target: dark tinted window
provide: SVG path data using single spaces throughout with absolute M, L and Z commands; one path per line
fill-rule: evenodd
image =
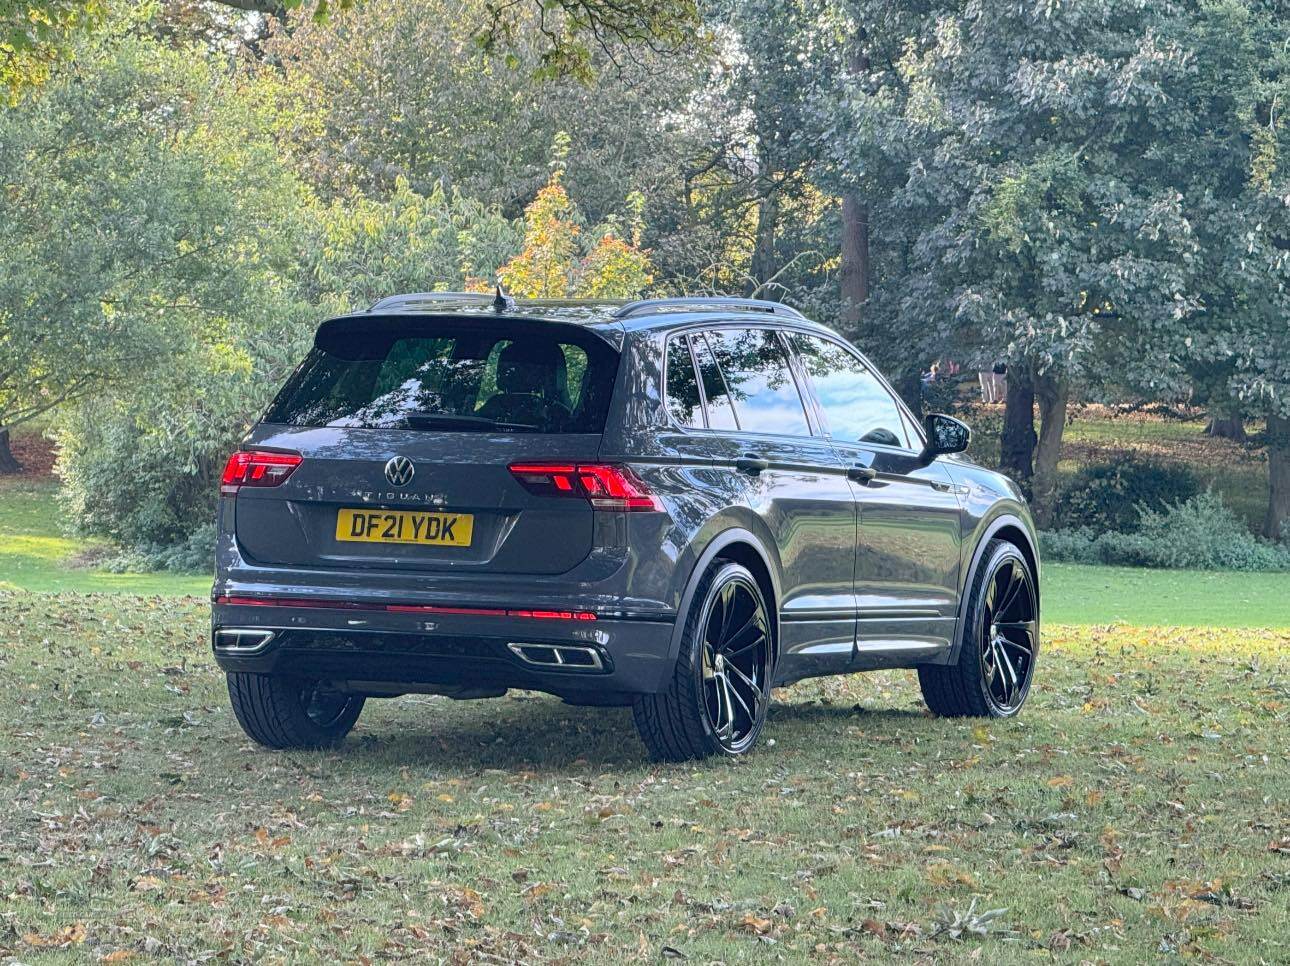
M 591 433 L 602 431 L 617 363 L 615 352 L 593 335 L 553 330 L 537 326 L 377 320 L 361 324 L 325 327 L 305 363 L 279 395 L 264 418 L 269 422 L 305 426 L 532 432 Z
M 707 335 L 732 396 L 740 427 L 745 432 L 808 436 L 810 432 L 804 408 L 782 347 L 775 332 L 762 329 L 711 330 Z
M 728 388 L 706 338 L 700 334 L 691 337 L 691 343 L 697 360 L 705 398 L 709 428 L 716 430 L 735 430 L 739 428 L 735 416 Z
M 903 447 L 908 445 L 900 409 L 892 396 L 860 359 L 838 344 L 821 338 L 794 333 L 789 335 L 790 342 L 800 358 L 812 381 L 830 435 L 839 441 L 854 442 L 870 442 Z
M 666 353 L 666 396 L 668 411 L 680 426 L 695 428 L 704 428 L 704 420 L 698 384 L 689 348 L 688 337 L 678 336 L 668 339 Z

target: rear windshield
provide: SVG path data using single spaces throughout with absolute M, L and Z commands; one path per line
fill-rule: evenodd
M 375 320 L 323 327 L 308 357 L 265 414 L 265 422 L 298 426 L 557 433 L 601 433 L 617 366 L 617 352 L 595 335 L 560 326 L 491 321 Z

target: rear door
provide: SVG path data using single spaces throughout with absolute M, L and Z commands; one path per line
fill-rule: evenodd
M 596 458 L 618 362 L 617 352 L 600 337 L 575 326 L 524 320 L 394 316 L 339 320 L 323 325 L 310 356 L 280 393 L 247 445 L 299 453 L 305 460 L 280 487 L 240 489 L 235 504 L 236 536 L 248 560 L 264 564 L 430 572 L 449 570 L 534 574 L 564 573 L 585 558 L 593 546 L 594 511 L 585 500 L 550 500 L 530 493 L 510 471 L 511 463 L 555 464 Z
M 781 563 L 780 664 L 777 675 L 780 681 L 845 670 L 851 659 L 855 627 L 853 578 L 856 519 L 855 503 L 840 458 L 812 422 L 782 338 L 775 330 L 749 327 L 721 327 L 706 331 L 691 340 L 701 372 L 708 367 L 717 369 L 717 381 L 704 377 L 707 409 L 733 421 L 733 428 L 723 428 L 722 433 L 737 443 L 734 470 L 745 477 L 747 500 L 774 534 Z
M 952 637 L 957 611 L 961 532 L 960 507 L 953 480 L 939 462 L 924 464 L 919 455 L 922 444 L 896 398 L 864 360 L 843 344 L 814 334 L 790 333 L 787 337 L 805 371 L 831 441 L 848 472 L 859 513 L 855 563 L 855 592 L 858 610 L 857 650 L 910 650 L 948 645 Z

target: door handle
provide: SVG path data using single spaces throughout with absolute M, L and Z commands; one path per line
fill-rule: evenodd
M 752 475 L 757 475 L 769 468 L 770 464 L 768 460 L 756 454 L 750 453 L 738 457 L 735 461 L 735 466 L 738 471 Z
M 866 485 L 876 479 L 878 472 L 875 468 L 862 465 L 854 465 L 847 470 L 847 476 L 850 480 Z

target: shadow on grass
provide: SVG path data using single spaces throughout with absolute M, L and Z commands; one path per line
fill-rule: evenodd
M 655 768 L 638 736 L 628 707 L 572 707 L 550 697 L 454 702 L 447 699 L 422 699 L 383 706 L 381 701 L 370 701 L 354 733 L 338 748 L 321 752 L 271 752 L 246 744 L 253 757 L 262 754 L 290 760 L 309 773 L 356 770 L 371 779 L 388 770 L 393 777 L 406 768 L 435 770 L 443 777 L 467 777 L 488 770 L 515 772 L 540 769 L 544 776 L 587 774 L 587 769 L 631 770 Z M 799 703 L 773 703 L 758 755 L 767 754 L 766 739 L 773 738 L 777 745 L 769 754 L 818 752 L 822 746 L 837 745 L 840 752 L 855 738 L 845 730 L 859 723 L 876 736 L 905 739 L 913 735 L 902 726 L 919 723 L 935 728 L 934 720 L 914 709 L 874 708 L 810 700 Z

